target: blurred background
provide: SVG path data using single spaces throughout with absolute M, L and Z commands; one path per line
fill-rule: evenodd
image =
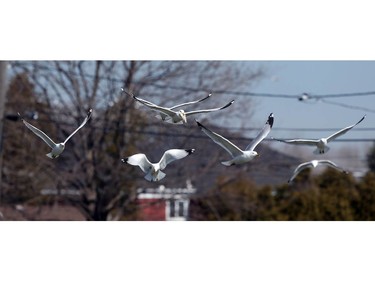
M 145 61 L 0 61 L 0 113 L 2 117 L 0 128 L 0 215 L 2 220 L 245 220 L 375 220 L 375 178 L 374 115 L 375 87 L 372 75 L 375 70 L 375 61 Z M 270 134 L 256 149 L 261 156 L 245 165 L 226 167 L 219 163 L 230 158 L 227 152 L 210 140 L 196 125 L 195 119 L 214 131 L 219 133 L 244 149 L 260 131 L 272 111 L 275 116 L 275 123 Z M 213 94 L 208 100 L 185 108 L 191 110 L 219 107 L 234 99 L 233 105 L 221 111 L 190 116 L 186 125 L 165 124 L 155 117 L 156 113 L 131 99 L 121 88 L 147 100 L 167 107 L 205 97 L 209 92 Z M 196 149 L 195 153 L 183 160 L 172 163 L 165 170 L 167 177 L 157 183 L 146 182 L 140 168 L 124 164 L 119 160 L 136 153 L 145 153 L 152 162 L 158 162 L 164 151 L 171 148 Z M 322 138 L 355 123 L 365 114 L 364 121 L 329 145 L 331 149 L 326 155 L 313 155 L 313 147 L 289 145 L 277 142 L 271 138 Z M 44 131 L 55 141 L 61 142 L 80 125 L 90 107 L 94 112 L 88 123 L 70 139 L 62 155 L 53 161 L 46 157 L 50 147 L 23 125 L 18 116 L 18 111 L 30 123 Z M 286 183 L 299 163 L 314 159 L 329 159 L 350 172 L 347 176 L 333 169 L 320 168 L 303 171 L 291 185 Z

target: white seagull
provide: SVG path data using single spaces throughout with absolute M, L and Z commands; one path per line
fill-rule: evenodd
M 294 171 L 292 177 L 288 180 L 288 184 L 289 183 L 294 180 L 295 177 L 303 170 L 309 168 L 315 168 L 319 165 L 326 165 L 336 169 L 343 172 L 343 173 L 348 174 L 348 172 L 343 169 L 335 164 L 335 163 L 329 160 L 311 160 L 313 161 L 306 162 L 299 165 Z
M 344 134 L 361 122 L 365 119 L 366 115 L 364 115 L 356 124 L 349 126 L 338 131 L 326 138 L 314 139 L 296 139 L 286 140 L 278 139 L 274 138 L 275 140 L 289 144 L 304 145 L 316 146 L 318 148 L 312 153 L 317 154 L 323 154 L 327 152 L 330 148 L 327 146 L 328 142 L 332 141 L 338 137 Z
M 226 150 L 233 158 L 232 160 L 221 162 L 223 165 L 228 166 L 245 163 L 250 161 L 255 158 L 258 154 L 254 149 L 270 132 L 274 122 L 274 116 L 272 112 L 268 118 L 264 127 L 253 141 L 248 145 L 244 151 L 239 148 L 228 140 L 220 135 L 208 129 L 200 123 L 196 121 L 201 130 L 217 144 Z
M 132 97 L 137 101 L 141 103 L 151 109 L 157 111 L 161 114 L 163 121 L 167 121 L 174 124 L 180 124 L 187 123 L 187 116 L 195 114 L 212 112 L 224 109 L 228 107 L 233 104 L 234 100 L 233 100 L 227 104 L 219 108 L 207 109 L 198 110 L 194 111 L 190 111 L 186 112 L 183 109 L 176 111 L 172 109 L 188 104 L 196 103 L 203 100 L 204 100 L 211 96 L 206 97 L 201 100 L 188 103 L 181 104 L 170 108 L 160 106 L 145 100 L 137 97 L 133 94 L 132 93 Z
M 207 99 L 212 96 L 212 93 L 209 93 L 207 96 L 201 99 L 194 101 L 184 103 L 173 106 L 168 108 L 170 110 L 176 109 L 176 108 L 190 105 L 198 103 L 203 101 Z M 170 116 L 160 111 L 159 110 L 158 115 L 155 116 L 163 121 L 172 123 L 171 120 L 172 120 Z M 151 106 L 157 107 L 158 105 L 155 104 L 146 100 L 145 100 L 138 97 L 135 99 L 145 105 L 146 104 L 150 105 Z M 129 93 L 123 88 L 121 88 L 122 91 L 134 98 L 134 95 Z
M 151 163 L 148 159 L 145 154 L 139 153 L 126 158 L 121 159 L 122 163 L 127 163 L 134 166 L 139 166 L 144 173 L 146 173 L 145 179 L 152 182 L 159 181 L 167 175 L 161 170 L 164 170 L 168 164 L 172 162 L 183 158 L 193 153 L 196 149 L 171 149 L 164 152 L 162 157 L 158 163 Z
M 56 143 L 48 136 L 42 131 L 24 120 L 18 112 L 18 114 L 23 122 L 26 126 L 28 128 L 35 134 L 45 141 L 52 149 L 52 151 L 45 155 L 52 159 L 56 158 L 64 151 L 66 142 L 80 129 L 85 125 L 90 118 L 92 113 L 92 109 L 90 109 L 87 114 L 87 115 L 81 124 L 73 133 L 68 136 L 64 142 L 60 143 Z

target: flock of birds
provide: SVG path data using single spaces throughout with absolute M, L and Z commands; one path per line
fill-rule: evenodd
M 246 148 L 242 150 L 237 146 L 224 137 L 214 132 L 195 120 L 199 128 L 214 142 L 220 146 L 230 154 L 231 159 L 220 163 L 227 166 L 242 164 L 252 160 L 259 155 L 255 150 L 257 146 L 271 131 L 274 121 L 274 116 L 272 112 L 268 117 L 264 126 L 258 134 Z M 162 180 L 166 175 L 163 171 L 169 163 L 181 159 L 195 152 L 195 149 L 168 149 L 163 155 L 158 163 L 151 163 L 145 154 L 140 153 L 121 159 L 122 162 L 135 166 L 139 166 L 142 171 L 146 174 L 144 178 L 149 181 L 153 182 Z M 206 109 L 193 111 L 176 110 L 176 108 L 199 103 L 211 97 L 211 93 L 207 96 L 201 99 L 195 101 L 183 103 L 169 108 L 161 106 L 140 98 L 133 94 L 126 92 L 123 88 L 120 90 L 128 95 L 141 104 L 158 113 L 157 117 L 164 122 L 175 124 L 183 124 L 187 123 L 187 117 L 195 114 L 215 112 L 227 108 L 233 104 L 234 100 L 219 108 Z M 92 115 L 92 109 L 90 109 L 83 121 L 77 129 L 66 138 L 64 142 L 56 143 L 46 134 L 26 121 L 18 112 L 18 114 L 26 127 L 48 144 L 52 150 L 47 156 L 52 159 L 56 158 L 64 151 L 67 141 L 85 125 Z M 366 114 L 357 123 L 342 129 L 326 138 L 314 139 L 295 139 L 285 140 L 273 138 L 272 139 L 289 144 L 300 145 L 308 145 L 317 147 L 313 154 L 325 154 L 330 148 L 326 145 L 331 141 L 344 134 L 364 120 Z M 314 168 L 320 165 L 327 165 L 345 173 L 349 173 L 330 160 L 313 160 L 301 164 L 297 166 L 287 183 L 292 182 L 297 175 L 303 170 L 309 168 Z

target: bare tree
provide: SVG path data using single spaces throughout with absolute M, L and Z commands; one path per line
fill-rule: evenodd
M 54 180 L 56 189 L 60 191 L 61 198 L 78 208 L 88 220 L 127 219 L 135 219 L 135 209 L 136 189 L 140 184 L 147 185 L 138 170 L 130 168 L 121 163 L 120 158 L 138 152 L 150 153 L 156 157 L 171 146 L 190 146 L 197 131 L 193 120 L 186 126 L 171 126 L 157 121 L 149 110 L 143 109 L 131 98 L 120 91 L 120 87 L 125 87 L 141 96 L 166 105 L 172 105 L 176 102 L 189 101 L 213 91 L 237 90 L 250 85 L 263 74 L 261 69 L 252 70 L 250 66 L 242 65 L 238 62 L 197 61 L 34 61 L 30 62 L 12 62 L 13 74 L 26 73 L 37 89 L 37 100 L 46 105 L 43 107 L 45 119 L 38 120 L 42 130 L 46 124 L 53 125 L 57 139 L 64 139 L 73 129 L 79 125 L 88 109 L 93 108 L 92 118 L 69 142 L 63 154 L 51 163 L 51 168 L 48 172 Z M 231 100 L 234 96 L 218 94 L 204 103 L 204 106 L 213 106 Z M 171 173 L 179 181 L 194 169 L 192 164 L 189 169 L 177 169 Z M 241 99 L 249 108 L 250 101 L 249 97 L 236 97 L 236 106 L 240 109 Z M 241 119 L 251 116 L 251 111 L 241 112 Z M 236 121 L 236 110 L 229 111 L 232 119 Z M 72 195 L 62 190 L 76 190 L 78 193 Z M 218 118 L 219 113 L 211 113 L 210 118 Z M 42 175 L 48 171 L 41 170 Z

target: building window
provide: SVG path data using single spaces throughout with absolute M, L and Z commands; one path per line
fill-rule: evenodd
M 167 214 L 170 216 L 166 218 L 168 219 L 171 220 L 185 220 L 187 219 L 188 209 L 187 211 L 188 205 L 188 200 L 186 199 L 179 199 L 177 200 L 169 200 L 166 206 L 167 210 Z
M 179 201 L 177 202 L 178 204 L 178 216 L 180 217 L 184 217 L 184 202 Z
M 174 200 L 170 200 L 169 203 L 169 217 L 175 217 L 175 202 Z

